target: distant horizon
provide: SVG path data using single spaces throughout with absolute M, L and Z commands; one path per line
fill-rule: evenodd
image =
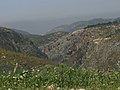
M 95 18 L 116 18 L 120 16 L 120 4 L 119 6 L 120 0 L 80 0 L 18 0 L 2 0 L 0 4 L 0 9 L 1 13 L 0 18 L 0 26 L 3 26 L 13 28 L 20 30 L 22 30 L 35 34 L 43 34 L 48 31 L 52 29 L 57 26 L 61 26 L 60 25 L 73 23 L 77 21 L 87 20 Z
M 72 21 L 67 23 L 63 23 L 62 25 L 62 23 L 58 25 L 54 26 L 50 29 L 46 31 L 43 33 L 38 33 L 30 32 L 30 31 L 25 29 L 15 28 L 11 26 L 9 26 L 10 22 L 8 25 L 8 26 L 3 25 L 3 26 L 0 27 L 4 27 L 14 29 L 23 31 L 27 32 L 31 34 L 39 35 L 43 35 L 47 33 L 49 31 L 55 28 L 56 27 L 63 25 L 67 25 L 80 21 L 87 21 L 95 19 L 113 19 L 120 18 L 120 16 L 116 16 L 118 17 L 99 17 L 91 18 L 87 18 L 79 20 L 77 19 L 78 20 L 73 20 L 73 23 Z M 39 23 L 39 20 L 38 21 Z M 22 21 L 21 20 L 21 22 L 22 22 Z M 20 23 L 20 22 L 19 21 L 19 23 Z M 13 24 L 14 24 L 14 23 L 13 22 Z

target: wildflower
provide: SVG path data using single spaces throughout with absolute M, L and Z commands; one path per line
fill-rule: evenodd
M 13 79 L 16 79 L 18 77 L 13 76 Z
M 36 82 L 35 86 L 38 87 L 39 86 Z
M 23 76 L 21 74 L 20 78 L 23 79 Z
M 53 90 L 55 87 L 55 85 L 51 84 L 53 85 L 48 86 L 47 89 L 48 90 Z
M 26 70 L 23 70 L 22 74 L 23 73 L 26 73 L 30 71 Z
M 60 87 L 57 87 L 57 90 L 60 90 Z
M 86 90 L 84 89 L 80 88 L 82 89 L 75 89 L 78 90 Z
M 8 88 L 8 90 L 12 90 L 12 88 Z
M 0 57 L 3 59 L 4 59 L 7 57 L 5 56 Z
M 5 73 L 5 71 L 2 72 Z
M 36 71 L 34 70 L 36 69 L 32 69 L 32 72 Z
M 54 71 L 55 70 L 58 68 L 54 67 Z
M 38 75 L 35 75 L 35 77 L 38 77 Z
M 26 74 L 24 72 L 23 77 L 26 77 Z
M 17 82 L 14 82 L 14 85 L 17 85 Z
M 40 70 L 37 70 L 38 73 Z
M 105 84 L 102 85 L 105 86 Z
M 74 68 L 71 69 L 74 71 Z

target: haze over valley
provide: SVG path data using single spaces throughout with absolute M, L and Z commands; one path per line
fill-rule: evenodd
M 118 0 L 112 1 L 114 0 L 91 0 L 93 1 L 87 0 L 75 0 L 77 1 L 69 0 L 58 0 L 60 1 L 52 0 L 53 1 L 45 0 L 40 0 L 42 1 L 34 0 L 22 0 L 18 1 L 14 0 L 10 1 L 4 1 L 2 0 L 0 4 L 0 11 L 2 12 L 0 16 L 0 26 L 6 26 L 4 27 L 14 28 L 19 30 L 23 30 L 29 32 L 33 34 L 44 34 L 55 27 L 66 24 L 70 24 L 79 21 L 84 21 L 93 19 L 98 18 L 114 18 L 119 17 L 120 13 L 120 9 L 119 11 L 120 6 L 119 5 L 120 1 Z

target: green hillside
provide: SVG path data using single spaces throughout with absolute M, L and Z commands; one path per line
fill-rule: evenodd
M 0 73 L 12 73 L 21 72 L 25 70 L 31 69 L 37 67 L 43 67 L 45 65 L 52 64 L 49 60 L 49 63 L 47 60 L 40 58 L 35 57 L 20 53 L 12 52 L 14 51 L 9 51 L 4 49 L 0 49 Z

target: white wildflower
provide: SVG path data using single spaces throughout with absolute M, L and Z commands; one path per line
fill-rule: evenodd
M 73 88 L 71 89 L 69 90 L 76 90 Z
M 80 89 L 76 89 L 73 88 L 69 90 L 86 90 L 82 88 Z
M 13 79 L 16 79 L 18 77 L 13 76 Z
M 8 88 L 8 90 L 12 90 L 12 88 Z
M 36 70 L 39 72 L 41 70 Z
M 0 57 L 3 59 L 4 59 L 7 57 L 5 56 Z
M 47 90 L 53 90 L 55 87 L 55 85 L 53 84 L 49 86 L 48 85 Z

